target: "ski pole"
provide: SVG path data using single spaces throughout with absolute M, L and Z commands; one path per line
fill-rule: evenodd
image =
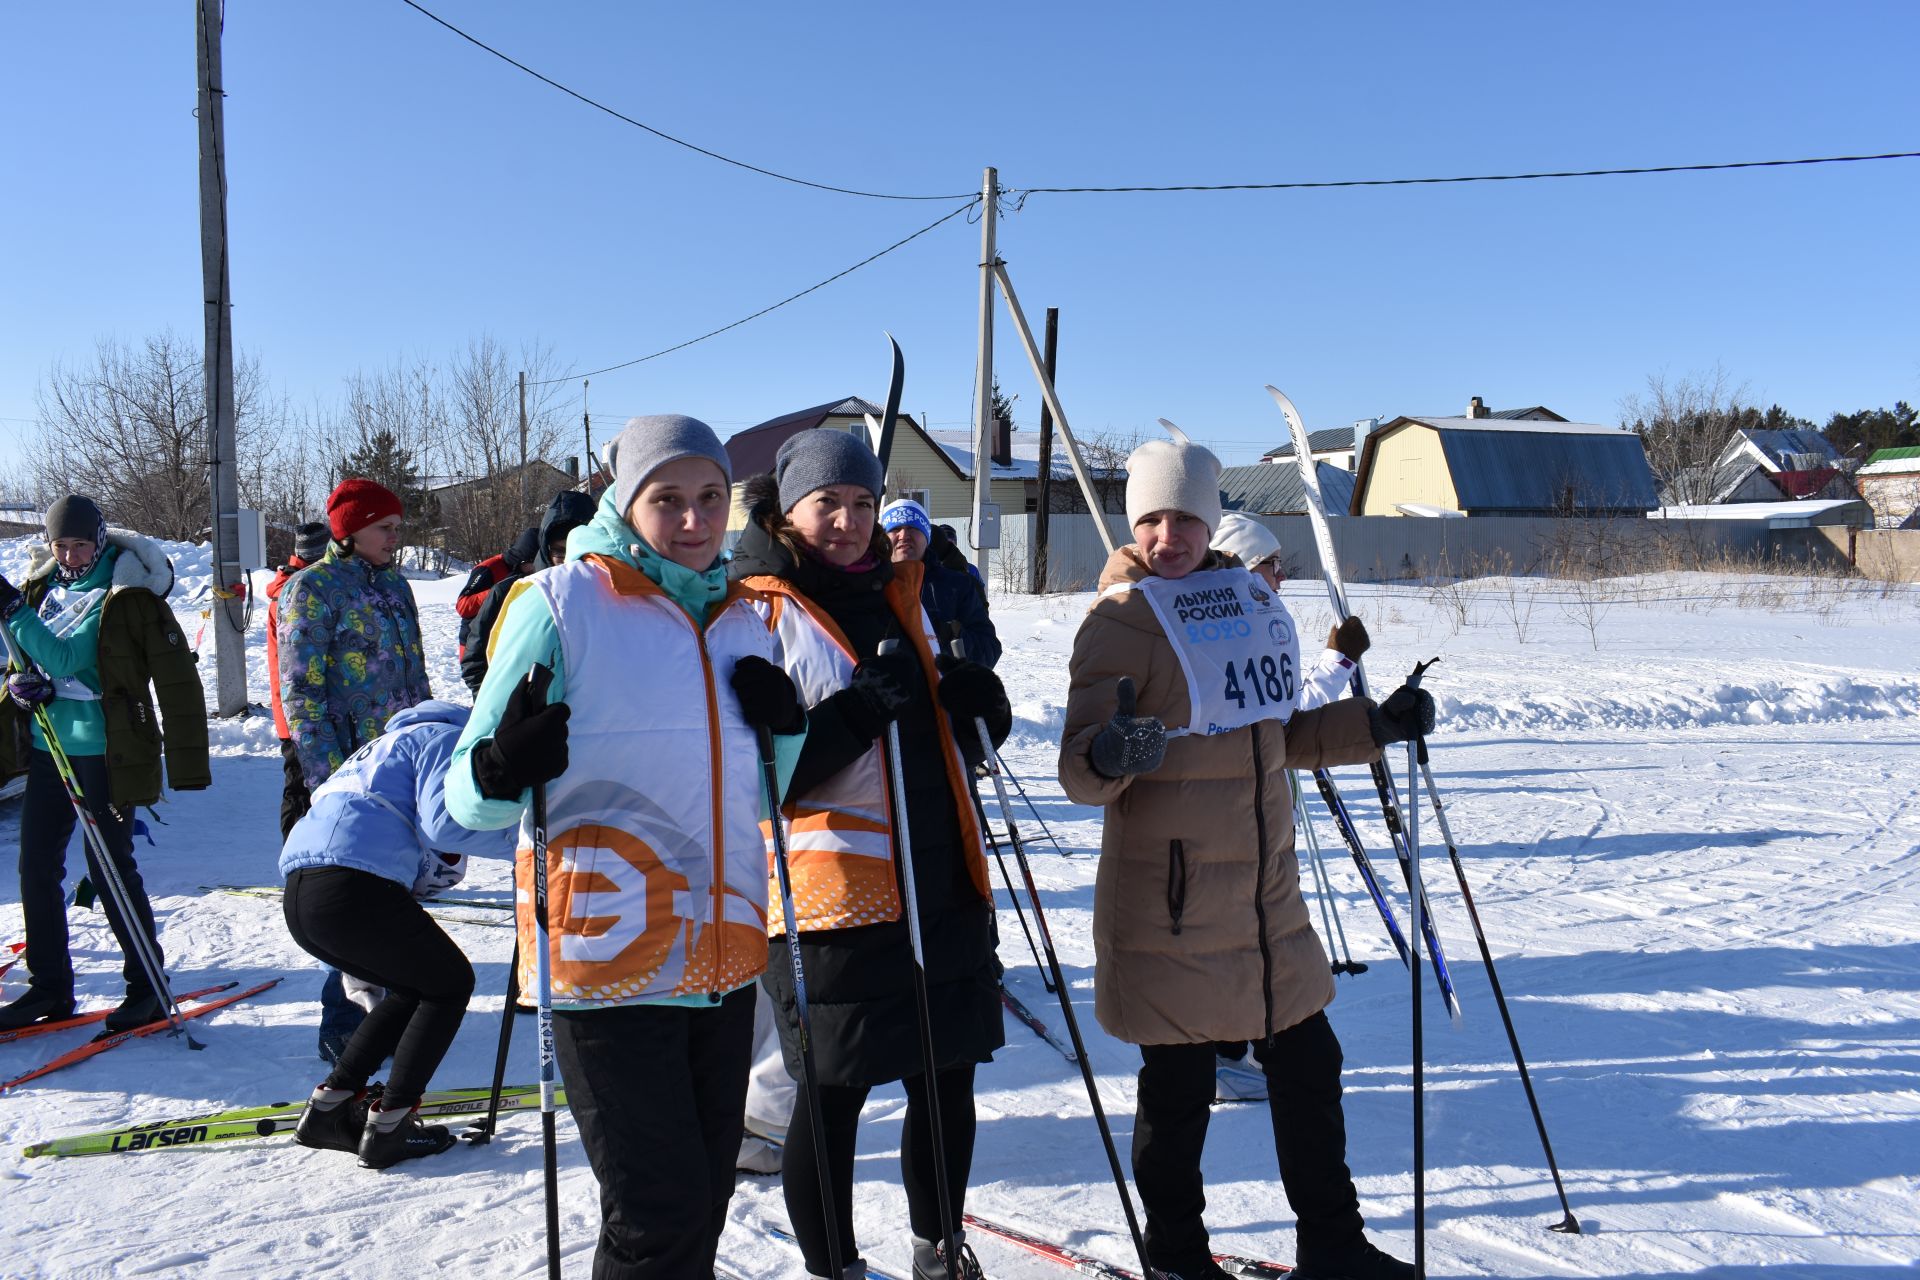
M 1570 1206 L 1551 1146 L 1544 1120 L 1482 925 L 1429 763 L 1425 740 L 1423 736 L 1418 740 L 1418 760 L 1439 831 L 1446 846 L 1467 910 L 1499 1013 L 1513 1054 L 1516 1067 L 1564 1214 L 1562 1221 L 1548 1229 L 1568 1234 L 1581 1234 L 1581 1227 Z
M 1320 903 L 1324 929 L 1328 932 L 1329 948 L 1336 937 L 1344 960 L 1332 962 L 1330 966 L 1333 972 L 1355 974 L 1366 971 L 1367 966 L 1353 961 L 1340 920 L 1337 903 L 1334 899 L 1330 877 L 1325 867 L 1303 793 L 1299 786 L 1297 771 L 1288 770 L 1288 777 L 1293 799 L 1296 824 L 1308 851 L 1308 857 Z
M 998 865 L 1002 879 L 1019 921 L 1044 988 L 1050 995 L 1055 991 L 1051 977 L 1042 963 L 1017 892 L 1007 868 L 1000 844 L 992 829 L 983 804 L 979 797 L 974 779 L 969 776 L 969 791 L 982 831 Z M 960 623 L 956 619 L 948 624 L 949 651 L 956 659 L 965 660 L 965 646 Z M 998 761 L 989 753 L 984 762 L 989 772 L 998 771 Z M 1009 839 L 1012 838 L 1010 811 L 1003 810 L 1003 821 L 1009 823 Z M 984 734 L 980 737 L 983 745 L 989 742 Z
M 484 1120 L 472 1128 L 468 1138 L 472 1145 L 485 1145 L 496 1132 L 514 1019 L 516 1015 L 515 1006 L 519 996 L 518 965 L 521 959 L 517 931 L 508 969 L 507 983 L 489 1103 Z
M 1358 834 L 1356 825 L 1329 773 L 1322 768 L 1312 772 L 1317 788 L 1360 874 L 1363 884 L 1382 919 L 1390 939 L 1404 965 L 1411 963 L 1409 948 L 1382 890 L 1378 876 Z
M 1413 1103 L 1413 1189 L 1414 1273 L 1417 1280 L 1425 1279 L 1424 1058 L 1421 984 L 1419 965 L 1410 965 L 1411 983 L 1412 1093 Z M 1413 925 L 1411 940 L 1417 954 L 1423 926 L 1425 901 L 1422 891 L 1418 831 L 1418 776 L 1415 770 L 1416 743 L 1410 740 L 1407 744 L 1408 781 L 1406 838 L 1409 857 L 1411 906 Z
M 1144 1277 L 1159 1275 L 1151 1264 L 1124 1172 L 1098 1090 L 1091 1063 L 1073 1007 L 1070 992 L 1046 923 L 1025 845 L 1019 835 L 1004 780 L 1007 770 L 992 741 L 984 718 L 976 717 L 973 724 L 984 757 L 988 762 L 1004 824 L 1029 897 L 1035 924 L 1046 955 L 1047 966 L 1082 1076 Z M 964 644 L 956 633 L 950 645 L 956 657 L 964 657 Z
M 1050 995 L 1054 989 L 1052 980 L 1041 961 L 1018 894 L 1006 865 L 999 841 L 992 830 L 982 802 L 976 791 L 972 797 L 975 810 L 987 843 L 999 868 L 1002 880 L 1013 906 L 1032 955 L 1036 970 L 1042 978 L 1044 988 Z
M 1055 992 L 1081 1072 L 1126 1220 L 1144 1276 L 1159 1274 L 1152 1267 L 1110 1126 L 1099 1094 L 1090 1059 L 1072 1003 L 1071 995 L 1040 902 L 1038 888 L 1023 844 L 1016 840 L 1012 846 L 1027 892 L 1036 927 L 1055 986 Z M 995 765 L 1001 765 L 999 755 L 994 752 Z M 1002 791 L 1002 804 L 1007 803 Z
M 920 1028 L 936 1186 L 944 1244 L 943 1256 L 950 1280 L 960 1280 L 946 1172 L 944 1135 L 939 1109 L 936 1076 L 936 1058 L 922 938 L 917 903 L 898 722 L 890 719 L 886 729 L 892 824 L 910 945 L 914 963 L 914 988 Z M 882 657 L 897 651 L 900 638 L 889 636 L 876 647 Z
M 1032 815 L 1042 834 L 1043 838 L 1053 845 L 1056 851 L 1063 857 L 1075 857 L 1072 851 L 1062 844 L 1050 829 L 1019 778 L 996 754 L 996 764 L 1007 781 L 1011 782 L 1015 790 Z
M 188 1032 L 180 1009 L 167 980 L 155 946 L 140 916 L 132 910 L 131 897 L 91 809 L 87 806 L 83 790 L 43 703 L 33 708 L 32 716 L 44 739 L 67 796 L 82 826 L 83 836 L 122 921 L 126 933 L 131 940 L 136 959 L 165 1008 L 171 1036 L 182 1036 L 192 1051 L 206 1047 Z M 4 640 L 12 669 L 26 671 L 30 666 L 7 625 L 0 622 L 0 635 Z
M 757 729 L 763 787 L 789 957 L 795 991 L 799 1046 L 824 1217 L 831 1276 L 839 1278 L 843 1270 L 839 1222 L 835 1209 L 827 1133 L 819 1093 L 819 1083 L 812 1038 L 811 1015 L 792 887 L 789 855 L 785 836 L 771 730 L 762 725 Z
M 1581 1234 L 1581 1227 L 1571 1209 L 1550 1143 L 1543 1117 L 1479 915 L 1430 765 L 1430 759 L 1424 734 L 1414 740 L 1416 760 L 1460 889 L 1510 1046 L 1516 1067 L 1563 1211 L 1563 1219 L 1548 1229 L 1567 1234 Z M 1438 658 L 1416 665 L 1408 680 L 1409 684 L 1417 687 L 1426 671 Z
M 549 1280 L 560 1280 L 560 1249 L 557 1174 L 556 1102 L 557 1066 L 553 1025 L 551 965 L 549 942 L 549 882 L 547 839 L 547 794 L 544 780 L 532 784 L 530 805 L 534 891 L 537 998 L 537 1023 L 548 1272 Z M 537 688 L 538 663 L 533 664 L 527 676 L 528 686 Z

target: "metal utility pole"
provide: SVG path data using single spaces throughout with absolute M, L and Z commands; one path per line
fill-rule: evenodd
M 239 561 L 239 532 L 225 175 L 220 17 L 208 10 L 217 0 L 197 0 L 196 9 L 198 83 L 197 106 L 204 314 L 205 428 L 209 475 L 214 606 L 212 611 L 216 672 L 216 715 L 243 715 L 247 709 L 244 643 L 244 574 Z
M 525 515 L 529 508 L 527 485 L 527 439 L 528 431 L 526 401 L 526 372 L 520 371 L 518 378 L 519 408 L 518 413 L 519 439 L 519 481 L 521 514 Z
M 996 255 L 997 170 L 990 166 L 984 170 L 982 193 L 982 237 L 977 370 L 975 398 L 974 449 L 975 482 L 972 509 L 972 535 L 976 566 L 983 581 L 989 580 L 990 549 L 981 535 L 990 495 L 993 413 L 993 325 Z
M 1050 408 L 1043 396 L 1040 420 L 1038 454 L 1038 507 L 1034 533 L 1034 552 L 1032 588 L 1035 594 L 1044 593 L 1047 589 L 1052 478 L 1051 473 L 1052 417 Z M 1046 379 L 1051 384 L 1056 378 L 1057 352 L 1058 307 L 1048 307 L 1046 315 L 1044 355 Z

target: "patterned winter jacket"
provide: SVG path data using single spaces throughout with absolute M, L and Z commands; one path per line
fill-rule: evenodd
M 378 737 L 391 716 L 432 697 L 415 603 L 409 584 L 395 567 L 376 568 L 364 560 L 330 546 L 326 556 L 290 579 L 279 599 L 279 680 L 287 725 L 309 788 L 318 786 L 360 746 Z

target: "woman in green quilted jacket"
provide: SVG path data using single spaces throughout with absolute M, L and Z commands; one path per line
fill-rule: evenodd
M 160 999 L 139 960 L 134 928 L 141 930 L 161 958 L 153 914 L 131 847 L 134 807 L 160 798 L 161 722 L 148 686 L 157 687 L 165 717 L 168 775 L 175 788 L 197 789 L 208 784 L 204 702 L 192 657 L 164 600 L 173 583 L 172 569 L 158 545 L 146 538 L 109 529 L 94 501 L 69 494 L 47 511 L 46 535 L 52 554 L 29 573 L 24 592 L 0 577 L 0 615 L 25 666 L 8 675 L 5 713 L 0 716 L 0 769 L 29 777 L 21 816 L 20 883 L 27 932 L 26 963 L 33 977 L 27 993 L 0 1010 L 0 1030 L 68 1017 L 75 1007 L 75 974 L 68 947 L 64 887 L 66 856 L 77 818 L 37 715 L 26 740 L 26 718 L 41 708 L 59 746 L 65 752 L 126 892 L 131 921 L 113 893 L 101 899 L 124 958 L 125 999 L 105 1020 L 109 1031 L 140 1026 L 166 1016 Z M 90 845 L 85 852 L 90 875 L 99 884 L 104 874 Z

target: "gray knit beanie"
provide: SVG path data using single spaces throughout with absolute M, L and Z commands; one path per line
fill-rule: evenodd
M 54 502 L 45 513 L 46 537 L 49 543 L 63 539 L 84 539 L 93 541 L 99 546 L 104 546 L 106 527 L 104 517 L 95 503 L 85 496 L 70 494 Z
M 778 449 L 773 470 L 778 487 L 781 512 L 789 512 L 807 495 L 822 488 L 837 485 L 857 485 L 869 491 L 878 502 L 884 487 L 884 472 L 876 455 L 864 439 L 851 432 L 817 427 L 794 434 Z
M 325 555 L 330 537 L 330 528 L 325 522 L 315 521 L 301 524 L 294 530 L 293 556 L 309 564 L 315 563 Z
M 1126 511 L 1130 529 L 1149 513 L 1165 510 L 1182 510 L 1200 519 L 1211 530 L 1219 528 L 1221 517 L 1219 481 L 1222 466 L 1212 451 L 1190 441 L 1177 427 L 1161 420 L 1172 439 L 1149 441 L 1135 449 L 1127 458 Z
M 731 465 L 729 455 L 711 427 L 697 419 L 683 415 L 669 414 L 633 417 L 605 451 L 605 459 L 613 473 L 612 497 L 623 518 L 634 498 L 654 471 L 666 464 L 687 457 L 702 457 L 715 463 L 731 486 Z

